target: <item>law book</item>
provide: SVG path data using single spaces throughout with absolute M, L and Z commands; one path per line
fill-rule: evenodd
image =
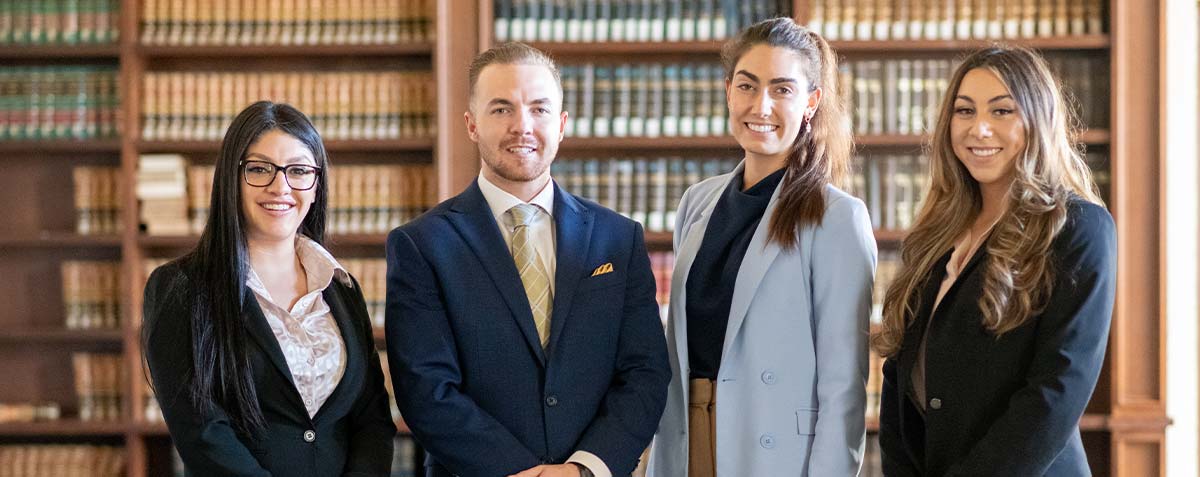
M 855 39 L 864 40 L 876 39 L 874 36 L 876 24 L 876 17 L 878 13 L 876 6 L 876 0 L 854 0 L 858 5 L 856 10 L 858 15 L 856 22 L 856 30 L 854 35 Z
M 595 66 L 589 63 L 579 66 L 576 71 L 579 84 L 578 86 L 580 93 L 578 97 L 579 102 L 578 115 L 576 119 L 574 131 L 578 137 L 593 137 L 592 128 L 593 108 L 595 96 Z
M 666 97 L 664 90 L 664 73 L 662 65 L 657 63 L 653 63 L 647 66 L 646 75 L 648 84 L 646 101 L 647 107 L 647 113 L 645 117 L 645 137 L 658 137 L 662 135 L 663 127 L 664 104 Z
M 806 27 L 810 30 L 828 39 L 828 33 L 826 30 L 825 10 L 826 10 L 825 4 L 827 0 L 811 0 L 809 3 L 809 18 Z
M 882 118 L 883 124 L 876 134 L 885 133 L 895 133 L 899 128 L 899 117 L 902 112 L 900 108 L 899 97 L 902 94 L 899 75 L 899 62 L 894 60 L 882 61 L 883 69 L 883 75 L 881 81 L 883 103 L 882 108 Z
M 626 137 L 630 135 L 630 120 L 632 116 L 633 101 L 632 97 L 633 91 L 631 64 L 625 63 L 615 67 L 614 73 L 615 89 L 614 108 L 611 121 L 612 131 L 612 137 Z
M 675 64 L 668 64 L 663 67 L 663 99 L 662 136 L 673 137 L 680 135 L 679 126 L 682 109 L 680 66 Z
M 592 117 L 592 132 L 594 137 L 608 137 L 612 135 L 611 122 L 614 111 L 613 101 L 615 96 L 614 89 L 613 67 L 605 65 L 597 65 L 594 70 L 595 77 L 593 93 L 595 113 Z
M 629 135 L 637 137 L 646 137 L 646 120 L 648 112 L 649 80 L 646 71 L 646 64 L 640 64 L 630 68 L 630 72 L 632 76 L 630 80 L 630 115 L 628 131 Z
M 718 0 L 698 0 L 699 6 L 696 12 L 696 39 L 701 41 L 714 40 L 715 18 L 715 2 Z M 723 31 L 723 24 L 720 29 Z
M 688 137 L 695 135 L 695 123 L 699 121 L 697 114 L 697 103 L 701 96 L 698 91 L 702 86 L 698 79 L 695 66 L 691 64 L 683 64 L 680 68 L 680 78 L 679 82 L 680 92 L 679 98 L 680 106 L 678 120 L 678 135 Z
M 863 0 L 848 0 L 840 3 L 843 4 L 840 18 L 841 22 L 839 26 L 840 30 L 837 37 L 844 40 L 858 40 L 856 29 L 859 18 L 859 2 Z
M 715 135 L 711 130 L 711 119 L 714 115 L 713 109 L 717 92 L 712 89 L 713 83 L 711 75 L 715 70 L 707 65 L 699 64 L 694 66 L 694 83 L 693 88 L 695 96 L 694 101 L 695 107 L 692 113 L 692 136 L 706 136 Z
M 653 232 L 660 232 L 668 230 L 665 220 L 668 208 L 668 174 L 666 158 L 651 159 L 647 167 L 647 186 L 649 193 L 646 207 L 645 230 Z
M 867 62 L 867 81 L 868 93 L 870 97 L 869 104 L 869 133 L 875 135 L 883 134 L 884 130 L 884 115 L 887 108 L 885 101 L 883 67 L 881 60 L 871 60 Z

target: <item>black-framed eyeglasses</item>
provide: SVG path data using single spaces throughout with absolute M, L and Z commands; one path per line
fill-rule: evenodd
M 280 166 L 266 161 L 246 160 L 241 162 L 244 179 L 248 185 L 256 187 L 266 187 L 272 184 L 276 177 L 278 171 L 283 171 L 286 183 L 292 190 L 309 190 L 316 185 L 318 174 L 321 168 L 314 166 L 302 164 L 295 164 Z

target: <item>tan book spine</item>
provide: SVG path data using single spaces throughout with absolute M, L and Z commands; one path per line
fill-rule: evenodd
M 387 14 L 385 18 L 384 37 L 384 41 L 391 44 L 397 43 L 401 41 L 401 26 L 403 16 L 408 0 L 384 0 L 386 3 L 386 8 Z
M 351 98 L 350 101 L 350 139 L 363 139 L 366 135 L 364 118 L 366 109 L 365 102 L 365 78 L 368 76 L 374 76 L 374 73 L 355 73 L 350 75 L 351 82 L 350 89 Z
M 1086 27 L 1087 34 L 1098 35 L 1104 33 L 1104 23 L 1103 18 L 1104 4 L 1103 0 L 1083 0 L 1087 2 L 1085 7 Z
M 205 45 L 219 44 L 217 40 L 213 35 L 214 29 L 214 12 L 217 6 L 215 4 L 216 0 L 198 0 L 198 7 L 196 12 L 195 27 L 196 44 Z
M 847 0 L 843 2 L 844 4 L 841 19 L 841 29 L 839 37 L 844 40 L 860 40 L 856 35 L 856 25 L 859 20 L 859 11 L 860 3 L 867 0 Z
M 292 10 L 285 8 L 285 4 L 284 0 L 269 0 L 270 14 L 267 25 L 268 27 L 266 34 L 265 44 L 280 45 L 285 43 L 284 29 L 286 24 L 291 22 L 291 18 L 293 14 Z
M 1036 36 L 1041 37 L 1049 37 L 1054 35 L 1054 18 L 1056 14 L 1055 2 L 1058 0 L 1044 0 L 1041 5 L 1035 5 L 1036 24 L 1037 22 Z
M 208 43 L 214 45 L 226 45 L 230 44 L 228 34 L 229 10 L 234 7 L 228 4 L 230 0 L 211 0 L 211 4 L 212 8 L 208 15 L 210 23 L 207 34 L 208 38 Z
M 932 22 L 937 21 L 937 39 L 950 40 L 955 38 L 955 23 L 956 7 L 959 0 L 931 0 L 928 19 Z
M 143 0 L 141 11 L 142 15 L 141 26 L 142 30 L 140 40 L 142 44 L 156 44 L 158 40 L 157 36 L 160 30 L 160 22 L 162 21 L 159 10 L 161 2 L 165 0 Z
M 997 39 L 1004 37 L 1004 31 L 1005 11 L 1008 7 L 1007 2 L 991 0 L 990 3 L 988 25 L 988 38 Z
M 360 90 L 362 95 L 362 108 L 361 112 L 363 138 L 370 140 L 379 139 L 379 123 L 378 84 L 380 81 L 380 74 L 366 74 L 363 79 L 363 83 Z
M 876 5 L 877 0 L 855 0 L 858 5 L 858 17 L 855 23 L 855 38 L 859 40 L 873 40 L 873 31 L 877 14 Z
M 253 6 L 233 0 L 226 0 L 227 10 L 228 14 L 226 40 L 223 44 L 230 45 L 243 45 L 248 43 L 248 36 L 249 28 L 247 24 L 248 19 L 252 10 Z
M 99 217 L 99 228 L 101 233 L 114 234 L 119 232 L 116 221 L 116 209 L 118 192 L 117 181 L 119 170 L 113 166 L 108 168 L 96 168 L 93 173 L 96 180 L 96 188 L 94 192 L 95 217 Z
M 199 18 L 198 0 L 185 0 L 183 4 L 182 30 L 181 37 L 183 45 L 192 45 L 197 43 L 197 39 L 198 33 L 197 29 Z
M 1056 36 L 1066 36 L 1070 34 L 1069 9 L 1069 0 L 1056 0 L 1054 8 L 1054 21 L 1053 34 Z
M 380 233 L 387 233 L 389 230 L 397 225 L 394 221 L 394 213 L 393 192 L 392 185 L 394 180 L 392 176 L 395 174 L 396 166 L 380 166 L 377 188 L 379 212 L 377 217 L 376 228 Z

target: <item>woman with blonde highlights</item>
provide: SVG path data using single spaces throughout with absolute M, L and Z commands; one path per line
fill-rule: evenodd
M 870 300 L 876 254 L 875 242 L 864 203 L 833 186 L 846 172 L 852 147 L 834 54 L 824 39 L 787 18 L 775 18 L 750 26 L 727 44 L 722 53 L 731 132 L 744 151 L 744 160 L 731 172 L 689 187 L 679 206 L 674 239 L 676 255 L 668 329 L 668 345 L 673 373 L 663 417 L 652 451 L 649 470 L 655 477 L 842 476 L 857 474 L 862 459 Z
M 1071 115 L 1061 91 L 1042 58 L 1023 48 L 993 47 L 972 54 L 955 71 L 943 101 L 930 148 L 931 186 L 919 216 L 901 248 L 903 265 L 885 297 L 882 328 L 872 336 L 872 346 L 886 358 L 880 422 L 880 440 L 885 475 L 1058 476 L 1090 475 L 1078 427 L 1102 366 L 1115 293 L 1115 229 L 1073 139 Z

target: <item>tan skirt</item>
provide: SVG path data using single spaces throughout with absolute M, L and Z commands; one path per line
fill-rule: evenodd
M 688 477 L 715 477 L 715 390 L 714 381 L 706 379 L 690 379 L 690 385 L 688 419 L 689 441 L 689 467 Z

